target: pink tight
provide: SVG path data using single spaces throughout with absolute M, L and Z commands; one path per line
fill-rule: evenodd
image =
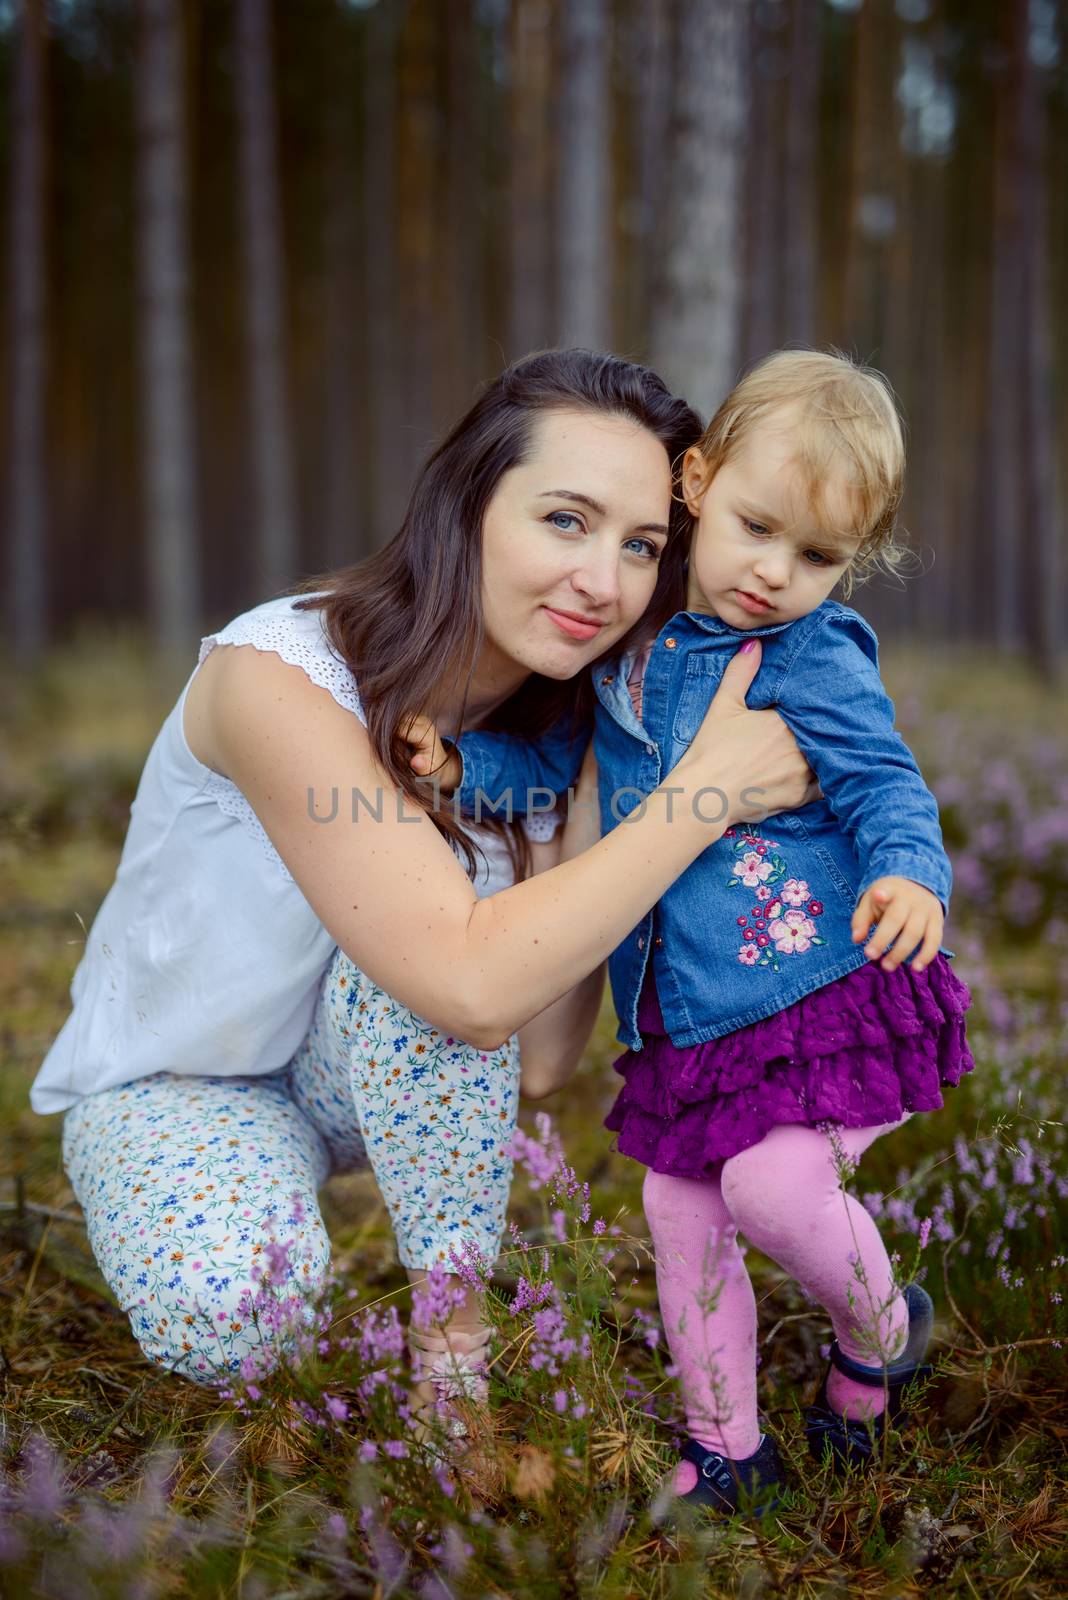
M 756 1386 L 756 1305 L 737 1231 L 800 1283 L 827 1311 L 842 1351 L 866 1366 L 878 1366 L 898 1353 L 907 1336 L 908 1316 L 880 1236 L 868 1212 L 844 1190 L 836 1165 L 835 1145 L 848 1163 L 847 1178 L 865 1149 L 894 1124 L 829 1133 L 797 1125 L 776 1126 L 760 1143 L 723 1162 L 718 1177 L 697 1180 L 647 1172 L 642 1198 L 656 1253 L 658 1290 L 665 1331 L 682 1386 L 690 1435 L 735 1460 L 751 1454 L 759 1445 Z M 881 1391 L 856 1384 L 835 1371 L 827 1389 L 831 1405 L 851 1416 L 873 1415 L 883 1407 Z

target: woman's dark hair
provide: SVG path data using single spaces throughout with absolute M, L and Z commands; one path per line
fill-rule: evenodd
M 417 477 L 402 526 L 383 549 L 348 567 L 303 582 L 292 592 L 329 591 L 298 601 L 297 609 L 322 609 L 325 632 L 356 678 L 375 755 L 400 791 L 428 810 L 427 786 L 410 771 L 408 748 L 397 732 L 409 715 L 424 712 L 444 683 L 470 679 L 485 635 L 481 604 L 481 530 L 486 509 L 503 475 L 526 459 L 536 417 L 565 407 L 633 419 L 663 443 L 674 473 L 684 451 L 698 440 L 702 425 L 698 415 L 650 369 L 608 354 L 568 349 L 537 352 L 513 364 L 492 382 L 429 458 Z M 571 713 L 576 732 L 589 725 L 593 710 L 591 673 L 560 682 L 534 673 L 482 726 L 536 737 Z M 621 654 L 642 635 L 656 632 L 683 604 L 691 518 L 673 496 L 669 530 L 651 603 L 637 625 L 610 649 Z M 447 806 L 433 814 L 435 823 L 474 870 L 472 845 Z M 516 825 L 501 824 L 519 877 L 531 866 L 525 833 Z

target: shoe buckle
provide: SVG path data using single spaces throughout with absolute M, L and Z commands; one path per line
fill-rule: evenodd
M 732 1489 L 734 1480 L 721 1455 L 710 1453 L 702 1461 L 700 1469 L 701 1475 L 709 1482 L 713 1483 L 722 1490 Z

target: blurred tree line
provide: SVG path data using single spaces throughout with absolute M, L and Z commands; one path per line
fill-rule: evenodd
M 503 362 L 543 344 L 582 343 L 647 359 L 707 414 L 745 362 L 784 342 L 834 343 L 885 370 L 902 400 L 911 438 L 905 524 L 918 557 L 911 580 L 859 590 L 854 601 L 883 632 L 1024 652 L 1049 672 L 1065 654 L 1066 223 L 1068 80 L 1064 13 L 1053 0 L 196 0 L 0 0 L 0 164 L 5 340 L 0 428 L 8 642 L 25 660 L 82 615 L 145 616 L 161 645 L 187 649 L 204 623 L 255 603 L 304 573 L 347 562 L 381 545 L 396 527 L 416 463 Z

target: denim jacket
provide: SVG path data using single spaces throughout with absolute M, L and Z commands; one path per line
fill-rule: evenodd
M 851 920 L 858 898 L 878 877 L 900 875 L 929 888 L 948 910 L 952 871 L 942 843 L 937 804 L 894 724 L 894 708 L 878 673 L 878 640 L 866 620 L 830 599 L 797 621 L 741 631 L 715 617 L 681 611 L 660 631 L 643 676 L 642 720 L 635 715 L 626 683 L 633 655 L 596 667 L 594 743 L 598 763 L 602 834 L 620 824 L 665 777 L 690 746 L 731 656 L 749 636 L 762 639 L 762 663 L 745 700 L 751 709 L 777 708 L 816 775 L 825 798 L 750 826 L 735 825 L 700 854 L 610 956 L 609 971 L 622 1042 L 638 1050 L 637 1002 L 651 954 L 663 1018 L 674 1045 L 683 1047 L 714 1039 L 780 1011 L 809 993 L 866 964 L 869 959 L 851 937 Z M 575 782 L 587 742 L 558 727 L 534 742 L 504 734 L 468 733 L 457 741 L 465 769 L 456 801 L 463 812 L 502 815 L 542 808 Z M 711 820 L 722 813 L 722 803 L 713 790 L 698 811 Z

